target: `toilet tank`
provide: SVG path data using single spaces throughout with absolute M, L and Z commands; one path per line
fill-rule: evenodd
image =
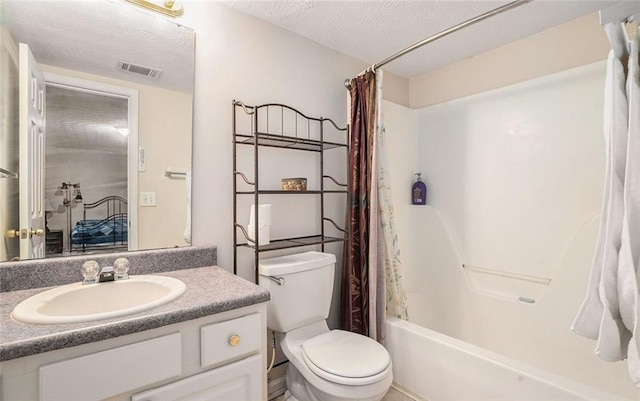
M 259 264 L 259 285 L 270 292 L 271 299 L 267 306 L 267 325 L 270 329 L 284 333 L 317 321 L 325 320 L 328 316 L 333 292 L 333 282 L 336 258 L 333 254 L 312 251 L 303 253 L 289 255 L 261 260 Z

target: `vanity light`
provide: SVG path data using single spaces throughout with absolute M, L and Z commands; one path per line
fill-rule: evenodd
M 117 128 L 117 130 L 121 135 L 126 136 L 129 134 L 129 129 L 127 128 Z
M 174 0 L 164 0 L 162 5 L 157 4 L 149 0 L 124 0 L 128 2 L 149 10 L 160 13 L 167 16 L 175 18 L 183 15 L 184 11 L 182 5 Z

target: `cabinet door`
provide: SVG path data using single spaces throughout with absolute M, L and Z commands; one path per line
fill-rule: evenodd
M 186 378 L 170 384 L 133 395 L 130 401 L 172 401 L 176 400 L 185 401 L 259 401 L 261 397 L 262 372 L 260 355 L 255 355 L 237 362 Z
M 166 380 L 180 376 L 182 372 L 182 338 L 180 332 L 167 335 L 58 362 L 39 367 L 40 401 L 99 401 L 129 391 L 133 391 Z

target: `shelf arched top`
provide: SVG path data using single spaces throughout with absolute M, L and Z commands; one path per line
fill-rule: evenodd
M 240 101 L 234 101 L 234 104 L 241 107 L 246 114 L 253 114 L 257 110 L 263 109 L 267 109 L 270 107 L 278 107 L 289 110 L 293 112 L 297 115 L 305 119 L 322 123 L 324 122 L 328 122 L 333 125 L 336 130 L 341 131 L 347 131 L 347 127 L 340 127 L 336 122 L 329 118 L 319 117 L 315 117 L 309 116 L 297 109 L 285 104 L 279 103 L 267 103 L 255 106 L 249 106 Z

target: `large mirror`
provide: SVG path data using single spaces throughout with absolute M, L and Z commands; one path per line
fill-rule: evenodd
M 193 31 L 165 17 L 149 13 L 123 1 L 57 2 L 3 0 L 0 4 L 1 27 L 0 32 L 0 110 L 2 129 L 0 138 L 0 261 L 181 246 L 190 244 L 189 198 L 191 159 L 195 35 Z

